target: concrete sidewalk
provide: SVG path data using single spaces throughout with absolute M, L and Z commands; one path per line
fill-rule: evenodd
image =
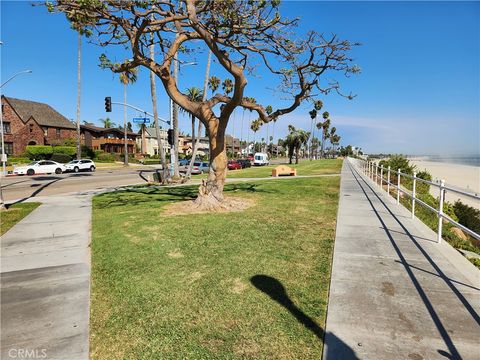
M 54 197 L 34 198 L 30 200 L 43 202 L 40 206 L 9 231 L 1 237 L 1 359 L 33 358 L 71 360 L 88 359 L 90 272 L 90 255 L 89 246 L 91 239 L 91 194 Z
M 480 272 L 453 248 L 444 242 L 438 245 L 435 241 L 437 235 L 417 219 L 412 220 L 408 211 L 392 199 L 370 180 L 359 173 L 349 162 L 345 160 L 342 171 L 340 198 L 326 328 L 324 359 L 480 359 Z

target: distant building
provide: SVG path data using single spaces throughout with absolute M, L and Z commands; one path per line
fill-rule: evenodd
M 81 143 L 89 148 L 93 150 L 101 150 L 108 153 L 124 154 L 124 130 L 116 128 L 104 128 L 91 125 L 81 125 Z M 133 132 L 127 132 L 127 149 L 129 154 L 136 154 L 136 140 L 139 135 Z
M 179 148 L 180 152 L 186 155 L 191 155 L 193 151 L 193 148 L 192 137 L 188 136 L 179 136 Z M 202 156 L 209 155 L 210 151 L 210 148 L 209 141 L 208 137 L 201 137 L 199 141 L 197 152 L 197 155 Z M 195 142 L 197 141 L 195 138 Z
M 159 154 L 158 147 L 158 143 L 156 133 L 156 128 L 145 127 L 145 135 L 142 139 L 142 130 L 139 131 L 138 136 L 136 140 L 137 145 L 140 150 L 142 154 L 146 154 L 152 156 Z M 170 147 L 167 140 L 167 129 L 160 129 L 160 135 L 165 153 L 167 155 L 170 151 Z
M 227 153 L 232 153 L 236 156 L 237 156 L 241 155 L 241 151 L 240 140 L 237 138 L 230 135 L 225 135 L 225 144 Z
M 76 138 L 76 125 L 55 110 L 50 106 L 44 103 L 18 99 L 2 96 L 1 101 L 5 149 L 5 154 L 17 156 L 24 153 L 27 145 L 56 145 L 61 143 L 68 139 L 72 139 Z

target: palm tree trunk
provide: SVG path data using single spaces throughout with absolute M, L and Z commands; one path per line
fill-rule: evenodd
M 157 104 L 156 88 L 155 75 L 152 70 L 150 72 L 150 84 L 152 101 L 153 109 L 154 121 L 156 133 L 157 141 L 158 152 L 160 155 L 161 160 L 163 176 L 162 179 L 163 184 L 169 176 L 164 148 L 160 130 L 158 117 Z M 154 45 L 152 40 L 152 44 L 150 46 L 150 58 L 154 61 Z M 151 37 L 153 41 L 153 33 L 151 33 Z
M 127 134 L 127 108 L 128 107 L 124 106 L 124 158 L 124 165 L 128 167 L 129 162 L 128 155 Z M 127 101 L 127 85 L 125 82 L 124 87 L 124 102 L 126 105 Z
M 80 112 L 81 90 L 81 35 L 78 31 L 78 45 L 77 68 L 77 109 L 76 113 L 77 141 L 77 159 L 81 159 L 81 145 L 80 140 L 81 142 L 80 127 Z
M 194 161 L 195 161 L 197 150 L 199 146 L 201 135 L 202 127 L 202 123 L 200 120 L 199 122 L 197 134 L 197 138 L 195 142 L 192 141 L 192 147 L 193 145 L 192 153 L 192 157 L 189 166 L 187 170 L 186 179 L 190 179 Z M 203 97 L 202 99 L 203 103 L 207 98 L 208 82 L 211 63 L 211 59 L 212 53 L 210 49 L 208 57 L 206 69 L 204 83 Z M 194 128 L 192 124 L 192 134 L 193 136 Z M 210 151 L 211 153 L 211 148 Z

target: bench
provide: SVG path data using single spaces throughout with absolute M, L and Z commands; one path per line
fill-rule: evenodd
M 284 175 L 289 176 L 297 176 L 297 170 L 293 168 L 284 165 L 280 165 L 273 169 L 272 170 L 272 177 L 276 177 Z

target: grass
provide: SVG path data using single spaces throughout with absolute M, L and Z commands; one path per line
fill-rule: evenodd
M 341 171 L 342 163 L 342 159 L 323 159 L 321 160 L 311 160 L 313 161 L 306 160 L 300 161 L 299 164 L 291 164 L 285 163 L 289 166 L 297 169 L 297 175 L 312 175 L 335 174 L 339 174 Z M 270 177 L 273 169 L 280 164 L 273 164 L 275 165 L 263 166 L 253 166 L 250 168 L 239 170 L 232 170 L 227 172 L 227 178 L 255 178 Z M 201 176 L 196 176 L 193 178 L 201 178 Z M 202 176 L 206 178 L 206 175 Z
M 163 188 L 146 188 L 95 196 L 93 203 L 92 283 L 91 327 L 91 355 L 93 359 L 233 359 L 249 358 L 320 359 L 322 351 L 322 342 L 326 311 L 339 189 L 339 176 L 227 185 L 225 195 L 252 199 L 256 205 L 242 212 L 170 216 L 165 213 L 165 205 L 195 197 L 197 187 Z
M 41 204 L 38 202 L 29 202 L 27 203 L 21 203 L 10 206 L 5 212 L 5 210 L 0 212 L 0 235 L 2 235 L 6 232 Z

